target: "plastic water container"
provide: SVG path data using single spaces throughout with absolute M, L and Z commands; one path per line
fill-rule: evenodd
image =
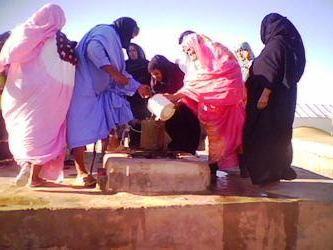
M 175 111 L 175 105 L 171 102 L 164 96 L 161 94 L 155 94 L 155 95 L 148 99 L 148 110 L 152 113 L 159 119 L 163 121 L 165 121 L 169 119 L 174 115 Z

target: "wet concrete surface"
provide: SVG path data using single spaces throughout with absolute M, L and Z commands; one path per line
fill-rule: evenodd
M 333 196 L 332 192 L 333 188 L 333 179 L 328 178 L 297 167 L 293 167 L 297 171 L 298 178 L 292 181 L 283 181 L 260 187 L 252 184 L 249 178 L 244 179 L 240 178 L 238 172 L 230 174 L 223 178 L 218 178 L 215 184 L 211 186 L 212 193 L 224 196 L 256 197 L 297 199 L 316 200 L 326 200 L 333 201 Z
M 26 187 L 16 187 L 13 185 L 14 179 L 19 169 L 13 162 L 8 162 L 0 165 L 0 210 L 6 210 L 50 208 L 89 208 L 93 207 L 98 208 L 106 208 L 164 206 L 226 203 L 263 202 L 275 202 L 296 201 L 300 200 L 333 202 L 333 180 L 329 178 L 321 176 L 299 168 L 295 168 L 298 175 L 298 179 L 291 181 L 283 181 L 269 186 L 259 187 L 251 184 L 250 178 L 244 179 L 240 178 L 238 172 L 233 172 L 222 178 L 217 178 L 216 183 L 213 183 L 207 191 L 198 193 L 191 193 L 153 194 L 145 195 L 141 193 L 133 194 L 121 192 L 116 194 L 110 193 L 106 194 L 95 188 L 91 189 L 73 185 L 75 179 L 76 173 L 74 166 L 66 166 L 64 183 L 59 184 L 50 182 L 47 187 L 32 188 Z M 97 168 L 102 166 L 102 162 L 97 155 L 94 173 Z

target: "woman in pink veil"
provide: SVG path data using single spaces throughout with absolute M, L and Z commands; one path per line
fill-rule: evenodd
M 167 96 L 173 102 L 183 99 L 198 115 L 199 119 L 207 131 L 209 143 L 209 160 L 212 171 L 217 166 L 220 170 L 226 170 L 235 168 L 239 166 L 239 154 L 241 150 L 242 133 L 243 129 L 245 114 L 245 92 L 240 67 L 234 55 L 225 47 L 219 43 L 215 43 L 205 36 L 192 33 L 183 37 L 182 42 L 183 51 L 187 54 L 185 78 L 184 85 L 176 94 Z
M 7 79 L 2 98 L 2 110 L 9 136 L 9 144 L 10 150 L 21 169 L 16 179 L 16 184 L 22 186 L 27 184 L 31 175 L 31 186 L 42 186 L 45 182 L 44 178 L 55 180 L 61 176 L 66 145 L 66 116 L 73 90 L 76 59 L 74 51 L 76 43 L 69 41 L 65 35 L 60 32 L 66 21 L 64 12 L 58 5 L 48 4 L 39 9 L 30 19 L 12 30 L 10 36 L 2 48 L 0 56 L 0 72 L 8 68 Z

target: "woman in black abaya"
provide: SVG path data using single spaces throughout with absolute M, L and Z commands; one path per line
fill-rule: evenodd
M 244 136 L 244 153 L 241 165 L 247 168 L 253 183 L 261 185 L 266 184 L 284 179 L 290 180 L 296 178 L 296 172 L 291 168 L 292 156 L 292 147 L 291 143 L 292 135 L 292 127 L 296 105 L 297 91 L 297 84 L 303 74 L 305 65 L 305 53 L 303 43 L 300 34 L 292 23 L 287 18 L 275 13 L 266 16 L 263 20 L 261 26 L 261 39 L 265 46 L 260 55 L 254 61 L 250 69 L 250 75 L 246 83 L 248 98 Z
M 187 153 L 195 154 L 198 147 L 200 135 L 200 124 L 198 119 L 194 113 L 183 103 L 179 102 L 175 113 L 171 119 L 167 120 L 165 124 L 166 130 L 172 140 L 168 147 L 169 150 L 189 152 Z M 177 65 L 171 62 L 166 57 L 159 55 L 155 55 L 148 64 L 148 69 L 152 76 L 152 89 L 154 93 L 172 94 L 176 93 L 183 85 L 184 74 Z
M 138 45 L 134 43 L 130 43 L 130 44 L 127 50 L 128 60 L 126 60 L 126 71 L 133 76 L 133 78 L 142 84 L 150 85 L 150 79 L 151 77 L 148 71 L 148 65 L 149 61 L 146 58 L 143 49 Z M 147 108 L 147 101 L 141 97 L 137 92 L 132 96 L 128 97 L 131 107 L 132 112 L 135 119 L 141 120 L 146 118 L 150 116 L 150 113 Z
M 151 77 L 148 71 L 148 65 L 149 61 L 146 59 L 145 54 L 142 48 L 138 45 L 134 43 L 130 43 L 126 51 L 127 51 L 128 58 L 126 61 L 126 71 L 133 76 L 133 78 L 142 84 L 150 85 L 150 79 Z M 130 139 L 129 146 L 132 148 L 138 148 L 140 145 L 140 134 L 141 126 L 140 121 L 145 119 L 151 116 L 151 114 L 147 108 L 147 99 L 142 98 L 137 92 L 132 96 L 128 96 L 127 98 L 130 104 L 134 119 L 130 124 L 135 129 L 130 131 Z

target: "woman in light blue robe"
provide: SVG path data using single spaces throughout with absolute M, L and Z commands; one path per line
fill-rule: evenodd
M 108 137 L 109 133 L 118 125 L 122 125 L 133 119 L 128 102 L 124 97 L 127 95 L 131 96 L 138 90 L 140 94 L 147 95 L 149 91 L 146 86 L 140 84 L 131 77 L 125 70 L 125 63 L 122 48 L 127 48 L 131 39 L 138 34 L 139 29 L 135 21 L 130 18 L 125 17 L 117 19 L 112 25 L 97 25 L 84 36 L 78 45 L 77 49 L 77 53 L 79 60 L 76 70 L 74 91 L 68 116 L 68 145 L 72 149 L 78 173 L 78 180 L 82 182 L 87 186 L 94 185 L 96 181 L 88 172 L 84 164 L 84 153 L 86 145 Z

